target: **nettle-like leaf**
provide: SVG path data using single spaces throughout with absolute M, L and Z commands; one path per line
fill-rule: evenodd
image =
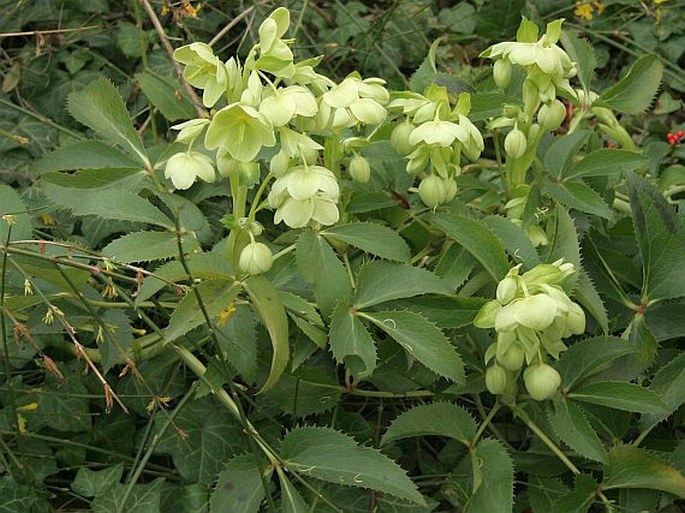
M 566 351 L 562 353 L 560 358 L 555 367 L 562 377 L 562 385 L 567 388 L 573 388 L 577 383 L 606 369 L 618 359 L 635 353 L 635 347 L 618 337 L 606 336 L 600 336 L 583 340 L 575 343 Z
M 634 173 L 626 174 L 636 236 L 642 259 L 643 271 L 642 303 L 685 296 L 685 275 L 682 271 L 685 267 L 685 224 L 682 219 L 666 201 L 660 191 Z
M 150 163 L 143 145 L 132 123 L 125 105 L 118 91 L 110 81 L 104 78 L 100 78 L 79 91 L 68 94 L 68 109 L 71 115 L 80 122 L 92 129 L 105 140 L 118 145 L 132 155 L 145 167 L 149 167 Z
M 260 474 L 264 473 L 265 479 L 269 479 L 273 470 L 271 466 L 262 469 L 255 462 L 254 454 L 244 454 L 233 458 L 225 465 L 224 469 L 219 475 L 213 492 L 210 498 L 210 513 L 257 513 L 261 503 L 265 496 L 265 492 Z
M 561 34 L 560 40 L 566 52 L 574 63 L 578 71 L 577 76 L 584 90 L 588 92 L 591 88 L 591 84 L 594 70 L 596 66 L 596 60 L 594 52 L 589 42 L 579 37 L 577 31 L 571 30 L 563 30 Z
M 557 436 L 572 449 L 580 455 L 593 460 L 603 462 L 606 455 L 604 448 L 581 407 L 572 401 L 563 399 L 555 400 L 553 406 L 548 404 L 547 417 L 551 426 Z
M 58 148 L 36 162 L 33 167 L 36 172 L 43 173 L 54 171 L 67 171 L 89 169 L 135 169 L 142 172 L 141 164 L 116 148 L 99 141 L 87 140 L 79 141 Z
M 599 104 L 627 114 L 641 114 L 649 108 L 658 90 L 663 75 L 663 65 L 657 55 L 644 55 L 634 63 L 625 77 L 605 91 L 599 98 Z
M 622 410 L 641 413 L 664 414 L 669 411 L 668 407 L 655 392 L 635 384 L 619 381 L 602 381 L 588 384 L 573 390 L 567 396 L 575 400 Z
M 681 353 L 680 355 L 665 365 L 656 373 L 649 386 L 649 389 L 657 393 L 668 407 L 668 410 L 659 415 L 649 414 L 643 415 L 641 422 L 642 429 L 648 429 L 667 418 L 672 414 L 685 402 L 685 353 Z
M 478 261 L 495 282 L 499 282 L 509 270 L 510 265 L 506 256 L 504 247 L 498 238 L 483 224 L 467 217 L 455 214 L 437 214 L 429 216 L 429 222 L 444 231 L 446 235 L 456 241 Z
M 560 180 L 564 173 L 572 164 L 574 158 L 586 143 L 590 135 L 590 131 L 584 130 L 579 130 L 573 133 L 565 135 L 556 139 L 552 145 L 546 150 L 543 160 L 545 170 L 555 179 Z
M 468 446 L 475 435 L 477 427 L 475 421 L 468 412 L 456 404 L 444 402 L 436 402 L 431 404 L 419 405 L 399 415 L 390 425 L 382 439 L 381 444 L 385 445 L 393 441 L 410 437 L 435 435 L 448 437 L 459 441 Z
M 623 445 L 613 448 L 608 454 L 607 461 L 604 467 L 604 480 L 602 484 L 604 489 L 629 488 L 645 488 L 663 491 L 679 497 L 685 497 L 685 475 L 670 463 L 647 451 L 630 445 Z
M 575 300 L 590 313 L 605 334 L 609 331 L 609 322 L 606 309 L 594 283 L 584 269 L 579 272 L 579 274 L 573 294 Z
M 102 249 L 103 254 L 114 259 L 118 262 L 126 263 L 139 262 L 145 262 L 173 258 L 178 256 L 179 252 L 176 232 L 141 231 L 125 235 L 113 241 Z M 200 247 L 198 241 L 191 233 L 183 237 L 183 247 L 184 253 L 198 251 Z
M 357 309 L 362 309 L 396 299 L 405 298 L 426 294 L 443 294 L 448 295 L 453 292 L 442 279 L 425 269 L 405 265 L 379 261 L 367 263 L 361 270 L 357 278 L 357 287 L 353 302 L 353 306 Z
M 458 352 L 438 327 L 417 313 L 406 311 L 359 312 L 357 315 L 370 321 L 396 341 L 412 356 L 432 371 L 457 383 L 463 383 L 465 379 L 464 364 Z
M 377 223 L 365 222 L 333 226 L 320 232 L 323 237 L 336 239 L 347 243 L 369 253 L 381 258 L 403 262 L 408 261 L 411 255 L 408 245 L 400 235 L 390 228 Z
M 623 172 L 631 171 L 647 163 L 646 158 L 640 154 L 626 150 L 610 149 L 605 148 L 594 151 L 590 153 L 571 167 L 560 176 L 564 181 L 589 177 L 617 175 Z
M 533 245 L 523 229 L 507 218 L 499 216 L 489 216 L 483 219 L 484 224 L 488 226 L 502 242 L 507 252 L 513 260 L 523 263 L 524 270 L 531 269 L 540 263 L 540 258 Z
M 307 511 L 309 511 L 309 507 L 304 500 L 291 481 L 280 468 L 277 468 L 281 491 L 281 506 L 280 511 L 283 513 L 297 513 Z
M 289 467 L 300 474 L 336 484 L 371 489 L 416 503 L 421 504 L 425 502 L 417 487 L 407 476 L 404 470 L 388 457 L 373 448 L 358 446 L 352 438 L 342 433 L 324 427 L 304 427 L 295 429 L 286 435 L 282 442 L 281 456 Z
M 558 204 L 556 205 L 548 248 L 547 262 L 553 262 L 562 258 L 564 262 L 573 264 L 577 271 L 582 269 L 581 263 L 580 248 L 578 237 L 574 221 L 565 208 Z M 576 272 L 564 281 L 564 287 L 568 289 L 572 289 L 576 282 L 578 273 Z
M 598 489 L 598 485 L 590 475 L 586 474 L 580 474 L 575 477 L 575 485 L 573 490 L 553 503 L 549 513 L 586 513 L 589 509 L 594 500 Z
M 591 214 L 607 219 L 613 219 L 613 211 L 601 196 L 595 191 L 584 183 L 576 182 L 566 182 L 561 184 L 553 183 L 549 183 L 542 187 L 543 192 L 565 206 L 583 212 Z
M 376 366 L 377 355 L 375 343 L 368 331 L 360 320 L 350 309 L 349 305 L 340 303 L 331 316 L 329 339 L 332 354 L 339 363 L 344 363 L 351 372 L 361 378 L 371 375 Z
M 479 513 L 483 512 L 500 513 L 511 513 L 513 506 L 513 488 L 514 474 L 513 463 L 505 448 L 499 441 L 492 439 L 486 439 L 479 442 L 471 453 L 472 468 L 475 490 L 464 509 L 464 513 Z

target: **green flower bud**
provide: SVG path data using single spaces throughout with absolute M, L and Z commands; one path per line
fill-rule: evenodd
M 507 377 L 506 372 L 503 368 L 496 364 L 494 364 L 487 368 L 485 375 L 485 382 L 487 390 L 492 394 L 498 395 L 504 392 L 507 384 Z
M 493 69 L 493 77 L 496 84 L 500 89 L 506 89 L 510 83 L 511 77 L 511 69 L 512 67 L 510 61 L 506 58 L 501 58 L 495 61 Z
M 393 130 L 390 137 L 390 141 L 392 146 L 400 155 L 405 156 L 412 152 L 416 146 L 409 144 L 409 137 L 415 126 L 409 122 L 404 122 L 397 125 Z
M 511 344 L 506 351 L 500 353 L 499 350 L 496 356 L 496 360 L 499 365 L 505 369 L 511 371 L 516 371 L 522 368 L 524 361 L 525 353 L 521 345 L 515 342 L 516 343 Z
M 518 289 L 517 281 L 511 276 L 506 276 L 503 280 L 499 282 L 496 293 L 497 300 L 503 305 L 506 305 L 514 299 Z
M 492 300 L 494 301 L 489 301 L 482 306 L 475 318 L 473 322 L 474 326 L 480 328 L 491 328 L 495 326 L 495 320 L 497 312 L 500 308 L 500 304 L 496 301 Z
M 443 203 L 445 199 L 445 187 L 442 179 L 435 175 L 429 175 L 421 181 L 418 190 L 419 195 L 424 204 L 430 208 L 434 208 Z
M 572 302 L 570 309 L 566 317 L 566 327 L 568 332 L 570 332 L 569 335 L 574 334 L 578 335 L 582 334 L 585 330 L 586 323 L 586 319 L 585 314 L 582 308 L 577 304 Z
M 371 169 L 368 160 L 359 154 L 355 154 L 350 161 L 348 168 L 350 175 L 355 182 L 363 184 L 367 183 L 370 179 Z
M 445 188 L 445 196 L 444 203 L 447 203 L 451 201 L 455 198 L 457 190 L 457 185 L 455 180 L 451 178 L 447 178 L 442 180 Z
M 529 225 L 525 230 L 527 236 L 533 245 L 535 247 L 548 245 L 549 241 L 545 232 L 540 226 L 536 225 Z
M 524 372 L 524 381 L 527 391 L 534 400 L 541 401 L 551 398 L 555 394 L 561 383 L 561 378 L 558 372 L 553 368 L 546 364 L 542 363 L 529 366 Z
M 527 142 L 526 135 L 516 127 L 508 133 L 505 139 L 504 144 L 505 151 L 509 157 L 517 159 L 523 156 L 527 147 Z
M 547 130 L 553 131 L 559 128 L 565 119 L 566 111 L 564 104 L 556 99 L 541 106 L 538 112 L 537 119 L 541 126 Z
M 242 251 L 239 258 L 239 267 L 242 271 L 252 275 L 260 274 L 269 270 L 273 263 L 273 256 L 270 249 L 265 244 L 254 242 L 247 245 Z

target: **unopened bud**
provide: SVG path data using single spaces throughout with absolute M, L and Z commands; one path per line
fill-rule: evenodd
M 371 169 L 368 160 L 359 154 L 355 154 L 350 161 L 349 166 L 349 171 L 350 175 L 355 182 L 363 184 L 367 183 L 370 179 Z
M 527 147 L 527 142 L 526 135 L 516 127 L 508 133 L 505 139 L 504 144 L 505 151 L 510 158 L 517 159 L 523 156 Z
M 443 203 L 445 199 L 445 187 L 441 178 L 435 175 L 430 175 L 423 179 L 418 189 L 418 193 L 424 204 L 430 208 L 434 208 Z
M 260 274 L 269 270 L 273 263 L 273 256 L 270 249 L 265 244 L 254 242 L 247 245 L 242 251 L 239 258 L 239 266 L 242 271 L 252 275 Z
M 503 280 L 499 282 L 496 293 L 497 300 L 503 305 L 505 305 L 512 301 L 514 298 L 518 289 L 516 279 L 510 276 L 506 276 Z
M 529 366 L 524 372 L 524 381 L 527 391 L 534 400 L 539 401 L 551 398 L 555 394 L 561 383 L 561 378 L 558 372 L 553 368 L 546 364 L 542 363 Z
M 390 141 L 392 146 L 400 155 L 405 156 L 412 152 L 414 150 L 414 146 L 409 143 L 409 137 L 415 126 L 409 122 L 401 122 L 393 130 L 390 137 Z
M 497 351 L 496 358 L 497 363 L 505 369 L 511 371 L 517 371 L 523 366 L 525 353 L 519 342 L 514 342 L 504 352 Z
M 495 364 L 487 368 L 485 375 L 485 382 L 487 390 L 494 395 L 498 395 L 504 392 L 507 382 L 507 377 L 506 372 L 503 368 L 496 364 Z
M 501 58 L 494 62 L 493 73 L 493 77 L 496 84 L 500 89 L 506 89 L 510 83 L 511 77 L 511 69 L 512 67 L 510 61 L 506 58 Z
M 566 115 L 566 110 L 564 104 L 556 99 L 541 106 L 538 112 L 537 119 L 541 126 L 547 130 L 553 131 L 559 128 L 564 120 Z

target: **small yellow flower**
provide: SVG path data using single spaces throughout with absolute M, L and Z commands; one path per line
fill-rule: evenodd
M 594 0 L 593 3 L 594 8 L 596 9 L 598 14 L 602 14 L 605 10 L 606 6 L 600 1 L 598 0 Z M 662 1 L 664 0 L 660 0 Z
M 575 4 L 574 14 L 578 17 L 587 21 L 592 20 L 594 11 L 594 7 L 590 2 L 586 2 L 576 1 Z
M 221 327 L 225 325 L 228 320 L 232 317 L 236 310 L 235 305 L 231 302 L 224 310 L 219 313 L 218 318 L 216 322 L 217 327 Z

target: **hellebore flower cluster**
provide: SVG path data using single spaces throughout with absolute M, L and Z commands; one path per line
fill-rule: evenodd
M 552 397 L 560 385 L 561 379 L 557 371 L 546 363 L 546 354 L 558 359 L 560 353 L 567 348 L 561 339 L 584 332 L 585 326 L 585 314 L 581 307 L 570 299 L 561 286 L 564 280 L 575 272 L 574 265 L 559 260 L 551 264 L 541 264 L 520 276 L 520 265 L 514 267 L 498 285 L 496 299 L 485 304 L 478 313 L 473 325 L 482 328 L 495 328 L 498 340 L 487 349 L 485 356 L 486 363 L 492 362 L 486 371 L 486 385 L 491 394 L 502 394 L 506 400 L 511 401 L 516 397 L 516 378 L 525 365 L 524 380 L 527 391 L 534 400 L 543 400 Z

